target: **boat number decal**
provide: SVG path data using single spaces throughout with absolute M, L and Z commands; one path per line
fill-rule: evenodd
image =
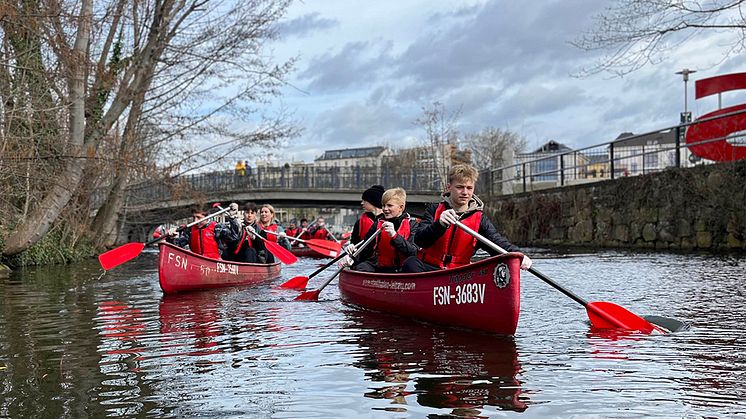
M 493 278 L 495 285 L 499 288 L 503 288 L 507 287 L 510 283 L 510 274 L 507 264 L 501 263 L 496 266 L 493 274 Z
M 168 263 L 183 269 L 186 270 L 187 268 L 187 258 L 177 255 L 172 252 L 169 252 L 167 256 Z
M 433 301 L 434 305 L 444 305 L 455 304 L 459 305 L 464 304 L 483 304 L 486 286 L 484 283 L 468 283 L 457 285 L 453 289 L 450 285 L 446 286 L 438 286 L 433 288 Z
M 216 262 L 216 271 L 219 273 L 229 273 L 234 275 L 238 275 L 238 267 L 237 265 L 227 264 L 219 262 Z

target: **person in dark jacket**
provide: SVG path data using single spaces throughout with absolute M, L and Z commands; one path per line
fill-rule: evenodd
M 378 218 L 376 222 L 366 235 L 365 239 L 372 237 L 378 229 L 382 229 L 374 244 L 370 244 L 363 249 L 358 257 L 361 262 L 353 266 L 353 269 L 361 271 L 391 273 L 400 271 L 403 262 L 408 258 L 416 255 L 418 248 L 414 243 L 415 231 L 417 227 L 417 221 L 404 211 L 406 203 L 406 192 L 401 188 L 394 188 L 386 191 L 382 197 L 382 217 Z M 341 265 L 351 263 L 351 258 L 347 255 Z M 356 249 L 353 244 L 346 248 L 348 252 L 352 252 Z
M 385 191 L 383 185 L 373 185 L 362 193 L 361 199 L 361 205 L 364 212 L 355 223 L 351 234 L 349 242 L 353 244 L 357 244 L 361 242 L 371 228 L 373 228 L 377 220 L 382 211 L 382 197 Z
M 256 236 L 256 233 L 266 238 L 266 232 L 263 232 L 257 220 L 257 207 L 252 201 L 244 205 L 243 223 L 239 219 L 238 208 L 237 204 L 231 204 L 231 209 L 228 213 L 229 222 L 227 232 L 223 235 L 225 244 L 224 259 L 237 262 L 260 263 L 274 263 L 274 256 L 267 250 L 263 240 Z M 251 228 L 255 233 L 251 232 Z
M 416 233 L 414 243 L 422 248 L 416 257 L 410 257 L 403 263 L 402 272 L 420 272 L 451 268 L 469 264 L 474 253 L 480 248 L 486 250 L 491 256 L 499 253 L 482 243 L 457 226 L 454 222 L 459 221 L 509 252 L 520 252 L 520 249 L 498 233 L 491 221 L 483 213 L 484 204 L 474 193 L 474 187 L 479 174 L 471 165 L 462 164 L 453 166 L 449 172 L 446 192 L 442 194 L 441 203 L 429 204 Z M 524 255 L 521 265 L 521 269 L 529 269 L 532 263 L 531 259 Z

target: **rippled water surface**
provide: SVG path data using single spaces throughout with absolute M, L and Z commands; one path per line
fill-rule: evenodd
M 689 331 L 647 336 L 591 332 L 583 307 L 529 274 L 522 277 L 522 313 L 516 337 L 506 338 L 438 327 L 346 307 L 339 302 L 337 287 L 329 286 L 322 293 L 320 302 L 294 302 L 297 292 L 271 288 L 296 275 L 312 273 L 322 261 L 307 259 L 283 268 L 283 277 L 259 288 L 237 288 L 163 297 L 158 285 L 155 253 L 147 253 L 101 277 L 97 263 L 26 270 L 0 281 L 0 417 L 196 416 L 301 417 L 423 417 L 427 416 L 618 417 L 729 417 L 746 415 L 746 258 L 699 255 L 604 253 L 591 254 L 545 254 L 534 261 L 539 270 L 589 301 L 611 301 L 642 315 L 655 314 L 692 323 Z M 323 273 L 310 281 L 313 287 L 326 278 Z

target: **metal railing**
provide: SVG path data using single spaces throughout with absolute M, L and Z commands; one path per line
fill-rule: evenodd
M 515 164 L 481 172 L 477 190 L 486 195 L 505 195 L 578 184 L 594 182 L 657 172 L 673 167 L 690 167 L 700 164 L 709 164 L 714 162 L 699 157 L 691 153 L 690 147 L 699 146 L 724 140 L 733 140 L 727 136 L 709 139 L 692 144 L 684 144 L 684 134 L 689 126 L 734 116 L 746 112 L 746 110 L 716 116 L 641 134 L 621 138 L 611 141 L 574 150 L 552 153 L 543 153 Z M 654 139 L 651 143 L 639 144 L 643 139 Z M 735 146 L 746 146 L 738 141 L 729 141 Z M 669 136 L 674 142 L 659 142 Z
M 217 192 L 264 191 L 289 190 L 325 192 L 344 192 L 348 191 L 360 193 L 374 184 L 381 184 L 387 187 L 399 186 L 412 193 L 438 193 L 442 190 L 440 180 L 433 171 L 423 171 L 417 168 L 405 169 L 393 167 L 363 167 L 359 166 L 337 167 L 302 166 L 283 166 L 250 168 L 242 176 L 232 171 L 223 171 L 180 176 L 167 181 L 148 181 L 131 186 L 128 190 L 128 206 L 134 206 L 155 201 L 177 200 L 198 193 L 210 194 Z

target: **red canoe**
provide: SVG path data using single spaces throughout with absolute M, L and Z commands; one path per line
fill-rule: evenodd
M 292 247 L 290 252 L 297 257 L 323 258 L 328 258 L 329 256 L 318 252 L 314 250 L 309 247 Z M 330 241 L 332 243 L 336 243 L 331 241 Z
M 487 258 L 469 265 L 449 270 L 409 274 L 392 274 L 368 273 L 345 269 L 340 273 L 339 284 L 342 300 L 348 304 L 376 311 L 384 312 L 443 325 L 470 329 L 505 335 L 513 335 L 516 330 L 520 309 L 520 263 L 523 255 L 517 252 Z
M 225 287 L 243 285 L 251 285 L 265 282 L 280 275 L 280 263 L 265 264 L 247 263 L 240 263 L 213 259 L 202 256 L 168 243 L 160 242 L 159 272 L 160 286 L 165 294 Z

